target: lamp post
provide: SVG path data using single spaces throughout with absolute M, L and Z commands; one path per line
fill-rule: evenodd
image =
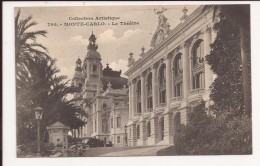
M 42 120 L 43 110 L 41 107 L 36 107 L 35 110 L 35 115 L 37 122 L 37 156 L 40 156 L 40 121 Z
M 125 124 L 124 128 L 125 132 L 125 146 L 127 146 L 127 136 L 126 129 L 127 131 L 127 126 Z

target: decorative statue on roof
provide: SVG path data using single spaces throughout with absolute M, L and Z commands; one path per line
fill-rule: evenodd
M 166 37 L 170 30 L 170 26 L 168 22 L 166 21 L 168 20 L 163 14 L 163 12 L 167 10 L 167 9 L 163 7 L 161 8 L 163 9 L 159 10 L 154 9 L 154 11 L 158 16 L 158 25 L 156 31 L 153 36 L 152 39 L 150 46 L 153 47 L 158 44 Z
M 133 53 L 131 51 L 129 54 L 128 63 L 128 67 L 131 67 L 135 61 L 133 57 Z

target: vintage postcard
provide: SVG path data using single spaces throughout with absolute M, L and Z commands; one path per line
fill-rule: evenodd
M 84 5 L 72 6 L 15 6 L 13 12 L 14 32 L 14 55 L 9 55 L 15 58 L 15 74 L 16 158 L 41 158 L 108 157 L 171 156 L 190 155 L 252 155 L 252 118 L 251 75 L 251 39 L 250 4 L 167 4 L 93 5 L 84 3 Z

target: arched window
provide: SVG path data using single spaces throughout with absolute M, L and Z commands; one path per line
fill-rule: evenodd
M 108 132 L 108 122 L 106 118 L 105 118 L 103 119 L 102 120 L 102 131 L 104 132 Z
M 182 64 L 182 54 L 180 53 L 178 54 L 177 54 L 174 60 L 174 79 L 175 77 L 174 82 L 174 96 L 177 97 L 182 96 L 183 84 L 183 78 L 182 71 L 183 73 Z
M 203 40 L 198 40 L 194 45 L 193 47 L 192 56 L 193 67 L 200 63 L 202 63 L 204 60 L 204 44 Z
M 149 73 L 148 77 L 147 78 L 147 107 L 150 111 L 153 107 L 152 96 L 152 73 Z
M 203 40 L 199 40 L 194 44 L 192 52 L 192 76 L 193 74 L 192 81 L 192 85 L 193 89 L 204 88 L 205 81 L 204 76 L 204 44 Z
M 113 128 L 113 118 L 111 118 L 111 128 Z
M 141 138 L 140 137 L 140 127 L 141 126 L 137 125 L 137 131 L 136 129 L 137 133 L 137 139 Z
M 150 137 L 151 135 L 151 125 L 150 121 L 148 121 L 147 126 L 147 137 Z
M 93 70 L 92 70 L 95 75 L 97 72 L 97 65 L 93 65 Z
M 161 65 L 161 66 L 159 70 L 159 81 L 160 85 L 159 89 L 160 99 L 160 103 L 166 103 L 166 65 L 165 64 Z
M 95 127 L 95 133 L 97 129 L 97 127 L 96 118 L 95 120 L 95 124 L 94 129 Z
M 163 116 L 160 122 L 160 131 L 161 133 L 160 132 L 161 136 L 161 140 L 164 140 L 164 119 Z
M 118 129 L 119 128 L 121 127 L 121 117 L 116 117 L 117 125 L 116 123 Z
M 136 88 L 137 92 L 136 90 L 137 98 L 137 113 L 141 113 L 142 109 L 141 111 L 141 81 L 139 80 L 136 85 L 137 87 Z

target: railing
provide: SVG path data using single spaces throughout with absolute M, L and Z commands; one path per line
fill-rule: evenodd
M 197 88 L 199 89 L 195 89 L 189 92 L 189 95 L 200 94 L 205 92 L 205 89 L 203 88 Z
M 146 108 L 144 112 L 146 112 L 144 113 L 151 112 L 154 110 L 152 108 L 148 108 L 147 109 Z
M 156 108 L 161 107 L 165 107 L 166 105 L 166 103 L 158 103 L 160 104 L 156 105 Z
M 173 98 L 172 97 L 171 102 L 183 101 L 181 100 L 183 100 L 183 96 L 178 96 Z
M 135 116 L 140 116 L 142 114 L 138 112 L 139 113 L 135 112 L 134 115 Z

